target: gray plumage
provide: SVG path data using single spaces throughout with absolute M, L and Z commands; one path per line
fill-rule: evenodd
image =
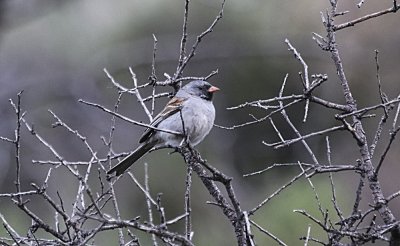
M 158 128 L 186 134 L 189 142 L 193 146 L 200 143 L 210 131 L 213 125 L 215 117 L 215 109 L 212 103 L 212 97 L 214 92 L 220 90 L 216 87 L 205 81 L 197 80 L 189 83 L 181 88 L 174 97 L 168 102 L 166 106 L 153 120 L 150 125 Z M 183 136 L 147 128 L 139 140 L 139 145 L 136 150 L 126 157 L 107 173 L 110 174 L 115 172 L 118 177 L 120 175 L 134 163 L 153 148 L 176 147 L 180 146 L 183 142 Z M 183 125 L 186 127 L 183 132 Z

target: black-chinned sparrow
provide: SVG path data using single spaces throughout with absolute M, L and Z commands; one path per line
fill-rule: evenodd
M 153 120 L 150 125 L 162 130 L 167 130 L 182 133 L 179 135 L 148 128 L 144 132 L 139 141 L 140 144 L 138 148 L 110 170 L 106 174 L 111 174 L 115 172 L 118 177 L 120 175 L 134 163 L 153 148 L 178 147 L 183 143 L 185 136 L 190 145 L 194 146 L 200 143 L 210 131 L 213 126 L 215 115 L 215 109 L 212 103 L 213 93 L 220 89 L 205 81 L 195 80 L 182 87 L 173 98 L 169 101 L 165 107 Z

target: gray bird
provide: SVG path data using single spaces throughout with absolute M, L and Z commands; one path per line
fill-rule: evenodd
M 220 89 L 205 81 L 195 80 L 182 87 L 173 98 L 169 101 L 165 107 L 153 120 L 150 125 L 160 129 L 168 130 L 181 133 L 182 135 L 173 134 L 149 128 L 145 130 L 139 141 L 140 144 L 135 151 L 126 157 L 114 167 L 106 173 L 111 174 L 115 172 L 117 177 L 120 175 L 134 163 L 153 148 L 176 147 L 180 146 L 184 140 L 184 134 L 186 134 L 188 142 L 193 146 L 200 143 L 210 131 L 213 126 L 215 115 L 215 109 L 212 103 L 213 93 Z M 183 131 L 183 124 L 185 128 Z

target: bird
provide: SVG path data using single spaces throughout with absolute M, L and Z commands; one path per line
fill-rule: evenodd
M 180 88 L 174 97 L 168 102 L 163 110 L 151 121 L 150 125 L 155 128 L 147 128 L 144 132 L 139 140 L 139 145 L 132 153 L 127 156 L 114 167 L 107 172 L 109 175 L 115 172 L 117 177 L 122 174 L 133 164 L 152 149 L 168 148 L 175 148 L 181 146 L 186 140 L 190 146 L 195 146 L 201 142 L 209 133 L 213 126 L 215 118 L 215 109 L 212 101 L 214 92 L 221 90 L 207 81 L 199 80 L 194 80 Z M 179 134 L 169 133 L 161 130 L 166 130 L 181 133 Z

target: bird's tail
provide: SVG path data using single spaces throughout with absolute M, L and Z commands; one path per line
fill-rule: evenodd
M 120 175 L 140 158 L 154 147 L 154 144 L 145 143 L 141 145 L 135 150 L 135 151 L 126 157 L 114 167 L 110 170 L 106 174 L 111 174 L 115 172 L 116 172 L 116 176 Z

